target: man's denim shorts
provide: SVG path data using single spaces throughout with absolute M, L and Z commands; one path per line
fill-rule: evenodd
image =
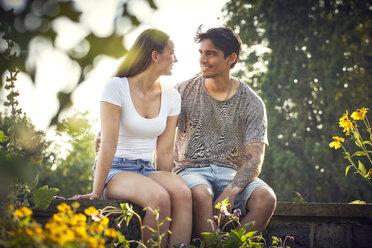
M 234 178 L 237 171 L 233 169 L 214 165 L 210 165 L 210 166 L 198 168 L 186 168 L 177 174 L 182 177 L 187 184 L 190 189 L 195 186 L 200 185 L 206 185 L 210 190 L 212 195 L 213 201 L 220 195 L 227 186 L 227 185 L 231 183 Z M 269 187 L 265 182 L 258 178 L 247 185 L 246 188 L 235 197 L 234 209 L 240 208 L 244 216 L 246 213 L 246 204 L 253 191 L 257 188 L 263 186 Z
M 124 171 L 137 173 L 144 176 L 148 176 L 157 171 L 152 165 L 153 164 L 149 161 L 145 161 L 140 159 L 135 160 L 131 160 L 124 158 L 122 158 L 114 157 L 112 163 L 111 167 L 106 180 L 105 185 L 106 186 L 109 181 L 117 174 Z

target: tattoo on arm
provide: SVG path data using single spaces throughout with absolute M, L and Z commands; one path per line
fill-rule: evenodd
M 245 162 L 236 174 L 231 185 L 233 188 L 236 187 L 243 188 L 249 183 L 252 181 L 260 174 L 264 156 L 264 152 L 265 146 L 263 143 L 251 143 L 246 146 L 246 151 Z

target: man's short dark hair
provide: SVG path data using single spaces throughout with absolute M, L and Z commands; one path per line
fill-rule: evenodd
M 237 53 L 237 58 L 233 64 L 231 64 L 231 68 L 233 68 L 238 60 L 241 50 L 242 43 L 240 38 L 231 28 L 225 27 L 212 28 L 207 30 L 205 33 L 201 31 L 202 26 L 200 26 L 197 31 L 195 37 L 195 42 L 199 43 L 205 39 L 210 39 L 214 45 L 218 48 L 223 51 L 225 58 L 233 53 Z

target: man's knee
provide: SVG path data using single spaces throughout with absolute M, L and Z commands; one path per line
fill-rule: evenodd
M 191 188 L 192 198 L 193 204 L 198 204 L 196 205 L 205 204 L 211 204 L 212 200 L 212 194 L 210 190 L 207 186 L 203 185 L 198 185 Z
M 258 188 L 253 191 L 251 196 L 247 202 L 247 207 L 248 211 L 252 209 L 257 207 L 262 209 L 263 208 L 264 208 L 268 210 L 274 211 L 277 201 L 276 196 L 274 192 L 271 188 L 264 186 Z

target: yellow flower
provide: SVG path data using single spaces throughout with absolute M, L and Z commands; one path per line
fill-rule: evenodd
M 101 232 L 105 229 L 104 225 L 103 225 L 98 222 L 94 222 L 89 226 L 89 230 L 91 230 L 93 232 Z
M 63 226 L 56 226 L 56 228 L 52 230 L 49 231 L 51 231 L 49 236 L 51 240 L 59 244 L 63 244 L 62 245 L 72 241 L 75 239 L 75 235 L 73 231 L 66 225 L 61 225 Z
M 116 238 L 118 235 L 117 231 L 113 228 L 109 228 L 104 231 L 105 236 L 113 238 Z
M 33 236 L 34 235 L 34 231 L 30 228 L 27 228 L 26 226 L 25 231 L 28 236 Z
M 72 213 L 71 207 L 65 203 L 61 203 L 61 204 L 57 206 L 57 208 L 60 212 L 65 213 Z
M 364 107 L 362 109 L 358 109 L 354 112 L 351 115 L 351 117 L 355 120 L 363 120 L 365 118 L 365 114 L 367 113 L 369 109 Z
M 91 206 L 90 207 L 84 210 L 84 213 L 88 216 L 94 215 L 98 215 L 99 213 L 99 212 L 95 207 Z
M 98 243 L 97 239 L 96 239 L 92 237 L 88 237 L 87 241 L 88 243 L 88 247 L 91 248 L 98 247 Z
M 73 209 L 78 209 L 80 206 L 79 202 L 76 201 L 71 204 L 71 205 Z
M 348 112 L 346 109 L 346 113 L 340 118 L 339 122 L 339 126 L 344 128 L 343 132 L 346 132 L 346 135 L 349 135 L 350 129 L 352 129 L 353 125 L 351 121 L 348 118 Z
M 75 234 L 78 237 L 82 240 L 85 240 L 87 237 L 87 230 L 85 226 L 74 226 L 76 227 L 72 227 L 71 229 Z
M 335 136 L 336 137 L 332 137 L 334 141 L 329 144 L 330 147 L 335 147 L 333 148 L 337 149 L 341 147 L 341 142 L 344 142 L 344 138 L 342 138 Z
M 109 218 L 105 217 L 103 217 L 100 219 L 100 223 L 105 226 L 107 226 L 109 223 Z
M 14 213 L 17 217 L 22 218 L 29 216 L 33 215 L 32 214 L 32 210 L 24 206 L 14 211 Z
M 85 226 L 86 224 L 86 216 L 84 214 L 78 213 L 79 214 L 75 214 L 70 220 L 70 224 L 72 225 L 79 226 Z

